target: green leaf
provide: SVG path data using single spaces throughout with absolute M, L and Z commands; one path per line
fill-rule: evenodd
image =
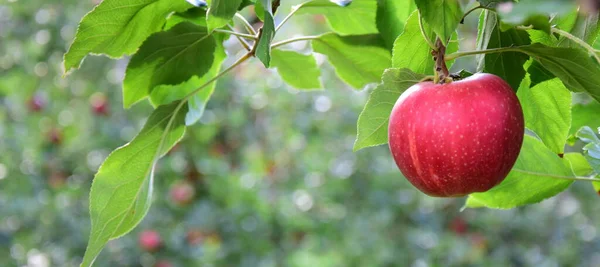
M 64 57 L 64 68 L 66 73 L 74 68 L 78 68 L 85 56 L 90 53 L 108 55 L 106 56 L 117 58 L 134 53 L 147 37 L 161 29 L 168 15 L 172 12 L 182 12 L 194 6 L 184 1 L 160 0 L 104 0 L 83 18 L 80 23 L 73 43 Z
M 226 35 L 218 33 L 213 33 L 213 34 L 217 40 L 217 46 L 214 53 L 214 59 L 212 65 L 207 73 L 200 77 L 193 76 L 190 80 L 179 85 L 161 85 L 154 88 L 150 94 L 150 101 L 155 106 L 165 105 L 174 101 L 182 99 L 190 93 L 218 75 L 221 69 L 222 64 L 226 57 L 225 49 L 222 44 Z M 217 82 L 213 82 L 191 97 L 188 102 L 188 112 L 185 119 L 186 125 L 191 125 L 197 122 L 202 116 L 206 106 L 215 89 Z
M 570 32 L 573 36 L 577 37 L 587 43 L 593 45 L 597 38 L 600 31 L 599 22 L 599 15 L 598 13 L 587 15 L 578 13 L 574 24 Z M 580 45 L 568 38 L 561 36 L 556 44 L 557 46 L 574 48 L 583 49 Z
M 527 67 L 527 73 L 529 73 L 530 74 L 531 84 L 530 86 L 535 86 L 540 83 L 550 80 L 556 77 L 556 76 L 545 68 L 537 61 L 533 61 L 529 67 Z
M 580 153 L 565 153 L 563 157 L 565 159 L 570 163 L 571 168 L 573 172 L 576 176 L 589 176 L 593 174 L 594 170 L 590 165 L 584 156 Z
M 463 13 L 458 0 L 415 0 L 416 5 L 421 12 L 423 19 L 441 39 L 443 44 L 447 45 L 450 38 L 455 31 L 462 17 Z
M 516 50 L 526 53 L 540 63 L 546 69 L 561 80 L 569 90 L 577 92 L 586 92 L 596 99 L 600 101 L 600 67 L 587 53 L 580 49 L 570 48 L 562 48 L 550 47 L 537 43 L 532 45 L 526 46 L 516 47 Z
M 503 78 L 515 90 L 517 90 L 526 73 L 523 65 L 529 58 L 528 56 L 517 52 L 508 52 L 506 53 L 489 54 L 485 56 L 484 72 L 491 73 Z M 504 32 L 500 30 L 497 16 L 492 12 L 486 12 L 486 16 L 484 20 L 485 25 L 481 34 L 482 38 L 489 38 L 486 49 L 508 47 L 518 45 L 527 45 L 531 43 L 527 32 L 514 29 L 510 29 Z
M 477 0 L 480 4 L 482 6 L 490 8 L 494 8 L 495 7 L 499 4 L 505 2 L 514 2 L 511 0 Z
M 387 69 L 382 76 L 382 84 L 373 90 L 365 106 L 358 119 L 357 128 L 357 138 L 354 145 L 354 152 L 364 148 L 388 143 L 388 129 L 389 117 L 396 101 L 402 93 L 425 77 L 424 75 L 415 73 L 408 69 L 403 69 Z
M 341 6 L 328 0 L 312 0 L 299 5 L 295 8 L 298 8 L 297 14 L 323 14 L 333 31 L 341 35 L 362 35 L 379 33 L 376 23 L 377 5 L 377 0 L 355 0 L 346 6 Z
M 584 126 L 576 133 L 576 137 L 588 144 L 583 147 L 584 155 L 587 160 L 592 168 L 594 169 L 596 173 L 600 173 L 600 139 L 597 137 L 595 132 L 589 126 Z
M 391 65 L 391 56 L 388 50 L 383 46 L 383 42 L 378 35 L 350 36 L 343 37 L 332 33 L 319 36 L 319 38 L 312 40 L 312 47 L 315 52 L 326 55 L 333 66 L 338 76 L 347 83 L 355 88 L 362 88 L 368 84 L 379 82 L 382 72 Z
M 431 49 L 422 36 L 419 24 L 418 11 L 414 11 L 407 20 L 403 33 L 397 38 L 394 44 L 392 60 L 392 68 L 407 68 L 417 73 L 429 74 L 433 75 L 435 63 L 431 55 Z M 450 42 L 446 50 L 446 53 L 452 53 L 458 51 L 458 42 Z M 434 35 L 432 29 L 427 25 L 423 25 L 426 34 L 431 39 Z M 453 62 L 453 61 L 450 61 L 446 63 L 449 69 Z M 455 34 L 452 39 L 456 39 Z M 429 41 L 434 41 L 433 38 Z
M 163 29 L 165 31 L 180 23 L 185 22 L 191 22 L 202 27 L 207 28 L 206 13 L 206 8 L 192 8 L 184 12 L 175 13 L 168 17 L 168 18 Z
M 387 47 L 391 50 L 397 37 L 402 33 L 405 28 L 405 23 L 410 15 L 416 8 L 416 6 L 412 0 L 378 0 L 377 4 L 376 25 L 378 30 L 382 36 Z
M 573 175 L 568 162 L 558 157 L 555 153 L 551 151 L 540 141 L 526 134 L 520 154 L 513 168 L 504 181 L 487 192 L 470 194 L 467 200 L 466 207 L 478 207 L 483 205 L 490 208 L 508 209 L 524 205 L 536 203 L 553 196 L 565 190 L 573 181 Z
M 275 27 L 274 22 L 273 15 L 271 11 L 271 0 L 262 0 L 262 10 L 257 10 L 256 13 L 262 13 L 264 22 L 262 28 L 259 30 L 261 31 L 260 38 L 258 41 L 255 56 L 263 63 L 265 67 L 269 68 L 271 59 L 271 43 L 274 37 L 275 33 Z
M 600 127 L 600 121 L 599 117 L 600 111 L 600 103 L 593 101 L 591 103 L 585 104 L 576 104 L 572 106 L 572 124 L 571 128 L 569 132 L 570 135 L 575 134 L 580 128 L 584 126 L 588 126 L 592 128 L 592 129 L 596 129 Z
M 569 13 L 576 8 L 575 1 L 555 0 L 530 0 L 526 1 L 520 1 L 511 5 L 506 8 L 498 9 L 498 13 L 504 22 L 515 25 L 523 25 L 528 26 L 527 21 L 531 18 L 537 16 L 540 18 L 545 15 L 547 21 L 551 16 L 558 16 Z M 546 26 L 542 26 L 542 28 L 546 28 Z
M 593 176 L 597 176 L 597 174 L 591 166 L 587 160 L 585 156 L 579 153 L 564 153 L 564 159 L 568 160 L 571 166 L 573 173 L 577 176 L 586 177 Z M 592 185 L 595 191 L 600 194 L 600 182 L 594 181 Z
M 174 146 L 183 136 L 185 131 L 184 116 L 187 110 L 184 106 L 175 114 L 179 101 L 168 105 L 157 108 L 148 119 L 140 133 L 128 144 L 112 152 L 99 169 L 93 181 L 90 196 L 91 233 L 85 255 L 81 266 L 91 266 L 97 256 L 108 241 L 119 237 L 129 232 L 140 222 L 147 212 L 151 204 L 153 173 L 154 166 L 157 160 Z M 173 116 L 172 125 L 168 124 Z
M 228 24 L 237 11 L 239 7 L 243 0 L 212 0 L 209 7 L 206 18 L 209 31 L 212 31 L 213 29 L 220 28 Z
M 540 83 L 533 87 L 529 88 L 529 79 L 524 79 L 517 93 L 523 109 L 526 127 L 536 133 L 548 148 L 558 155 L 564 153 L 564 148 L 571 124 L 571 93 L 567 90 L 559 79 L 556 78 L 551 80 Z
M 146 40 L 140 49 L 132 58 L 128 65 L 123 84 L 123 90 L 124 106 L 127 108 L 148 96 L 154 87 L 161 85 L 175 85 L 183 83 L 194 77 L 201 77 L 205 75 L 213 64 L 215 51 L 217 44 L 213 35 L 209 35 L 206 29 L 189 22 L 184 22 L 177 25 L 167 31 L 154 34 Z
M 535 30 L 539 30 L 547 34 L 551 34 L 551 25 L 549 19 L 547 15 L 533 15 L 528 17 L 522 21 L 512 21 L 503 19 L 500 24 L 500 28 L 502 31 L 506 31 L 520 25 L 525 26 L 529 26 Z
M 315 59 L 312 55 L 305 55 L 294 51 L 275 49 L 272 52 L 272 66 L 277 68 L 278 73 L 279 73 L 284 81 L 294 87 L 300 89 L 312 89 L 323 88 L 319 79 L 320 75 L 320 70 Z

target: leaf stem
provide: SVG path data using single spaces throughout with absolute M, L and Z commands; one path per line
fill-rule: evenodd
M 241 33 L 234 31 L 218 29 L 215 29 L 214 31 L 233 35 L 239 37 L 245 38 L 253 40 L 257 40 L 257 37 L 254 35 Z
M 426 42 L 432 50 L 437 51 L 437 47 L 435 46 L 431 40 L 427 35 L 425 31 L 420 10 L 418 10 L 419 25 L 421 33 Z
M 579 181 L 583 181 L 600 182 L 600 178 L 593 178 L 596 176 L 585 177 L 587 176 L 566 176 L 550 174 L 541 174 L 536 172 L 532 172 L 518 169 L 513 169 L 513 171 L 516 171 L 521 173 L 539 176 L 541 175 L 557 179 L 561 179 Z
M 587 43 L 579 38 L 575 36 L 574 36 L 568 32 L 555 28 L 551 28 L 551 31 L 567 38 L 578 44 L 584 48 L 595 58 L 598 63 L 600 63 L 600 58 L 597 54 L 595 49 Z
M 252 26 L 241 14 L 237 13 L 236 12 L 235 17 L 238 18 L 243 23 L 246 29 L 250 34 L 255 35 L 256 35 L 256 32 Z
M 252 50 L 251 46 L 246 42 L 246 40 L 239 36 L 236 36 L 236 37 L 245 50 L 250 51 Z M 234 28 L 232 26 L 228 25 L 227 25 L 230 30 L 234 31 Z
M 457 52 L 452 54 L 446 55 L 445 60 L 446 61 L 448 61 L 456 59 L 461 57 L 474 55 L 483 54 L 488 54 L 504 52 L 520 52 L 517 48 L 519 47 L 503 47 L 501 48 L 495 48 L 483 50 L 470 51 L 462 52 Z
M 298 37 L 292 38 L 275 43 L 274 42 L 271 46 L 271 48 L 275 48 L 281 46 L 291 43 L 297 42 L 300 41 L 305 41 L 318 39 L 321 36 L 302 36 Z
M 301 4 L 293 7 L 290 13 L 281 21 L 277 27 L 276 26 L 275 32 L 279 31 L 282 26 L 300 9 L 304 3 Z

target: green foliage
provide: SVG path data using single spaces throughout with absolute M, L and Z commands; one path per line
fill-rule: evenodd
M 361 88 L 370 83 L 375 83 L 381 80 L 382 72 L 391 65 L 391 57 L 390 52 L 383 47 L 382 41 L 378 35 L 354 36 L 350 36 L 344 37 L 331 33 L 322 35 L 312 41 L 312 46 L 315 52 L 323 54 L 327 56 L 329 61 L 334 67 L 339 77 L 347 83 L 355 88 Z
M 90 195 L 90 213 L 92 226 L 88 246 L 81 266 L 91 266 L 93 262 L 104 246 L 109 240 L 120 237 L 133 229 L 142 219 L 150 208 L 153 185 L 153 171 L 156 159 L 169 151 L 183 136 L 185 130 L 184 117 L 187 108 L 179 108 L 179 101 L 168 105 L 157 108 L 149 118 L 144 127 L 137 136 L 128 144 L 114 151 L 104 162 L 95 176 Z
M 443 44 L 447 45 L 450 38 L 455 31 L 461 19 L 463 14 L 458 0 L 414 0 L 423 17 L 423 19 L 441 39 Z
M 564 148 L 570 127 L 571 129 L 571 95 L 559 79 L 556 78 L 551 80 L 540 83 L 532 87 L 529 84 L 529 79 L 523 80 L 517 94 L 522 105 L 526 127 L 536 133 L 547 147 L 556 154 L 560 154 L 564 153 Z
M 432 52 L 445 48 L 448 68 L 452 67 L 455 59 L 467 55 L 477 55 L 477 70 L 500 76 L 516 90 L 523 107 L 526 125 L 532 134 L 527 136 L 516 164 L 505 180 L 490 191 L 473 194 L 467 200 L 467 207 L 511 208 L 541 201 L 562 192 L 575 180 L 593 181 L 600 170 L 600 140 L 589 126 L 598 127 L 597 102 L 583 106 L 571 92 L 583 92 L 600 101 L 600 65 L 589 55 L 598 53 L 589 46 L 594 45 L 599 34 L 598 13 L 580 14 L 572 1 L 522 1 L 478 0 L 485 10 L 480 17 L 477 38 L 477 51 L 459 51 L 459 46 L 471 41 L 457 38 L 457 27 L 466 16 L 458 0 L 364 0 L 344 1 L 310 0 L 293 7 L 292 14 L 323 15 L 333 32 L 287 40 L 273 46 L 276 30 L 274 14 L 281 1 L 261 0 L 211 0 L 207 8 L 193 8 L 187 1 L 145 0 L 140 2 L 105 0 L 83 18 L 71 47 L 64 57 L 64 66 L 67 71 L 77 67 L 87 54 L 102 54 L 115 58 L 132 55 L 123 82 L 123 104 L 127 108 L 148 97 L 155 108 L 142 130 L 132 142 L 116 150 L 108 157 L 96 175 L 90 196 L 92 229 L 83 266 L 89 266 L 108 241 L 131 231 L 146 214 L 150 206 L 155 162 L 182 138 L 186 125 L 192 125 L 201 119 L 216 88 L 215 81 L 251 57 L 258 58 L 265 67 L 275 67 L 284 82 L 299 89 L 323 88 L 320 78 L 328 85 L 327 67 L 322 71 L 314 56 L 300 51 L 278 49 L 279 45 L 310 40 L 314 53 L 324 54 L 341 80 L 358 89 L 381 82 L 371 93 L 358 120 L 354 150 L 386 143 L 389 114 L 400 94 L 427 76 L 446 69 L 432 58 Z M 231 197 L 220 200 L 225 204 L 255 202 L 260 218 L 276 221 L 278 217 L 266 203 L 246 198 L 239 188 L 228 187 L 223 180 L 210 184 L 214 190 L 232 189 L 236 192 L 220 192 Z M 237 45 L 226 46 L 234 53 L 226 53 L 224 43 L 230 37 L 245 49 L 244 56 L 227 68 L 221 68 L 228 54 L 236 54 Z M 557 156 L 576 148 L 565 148 L 566 138 L 580 128 L 576 135 L 584 144 L 582 153 L 566 153 L 564 160 Z M 255 37 L 255 29 L 241 17 L 231 20 L 243 8 L 242 14 L 255 15 L 262 23 Z M 324 112 L 331 108 L 332 102 L 319 97 L 314 104 L 317 111 Z M 473 62 L 463 61 L 460 66 L 462 75 L 475 71 Z M 197 139 L 223 138 L 218 132 L 194 134 Z M 328 254 L 332 265 L 344 265 L 344 257 Z M 253 107 L 262 108 L 270 93 L 257 97 Z M 318 265 L 317 261 L 296 256 L 294 261 Z M 262 117 L 238 119 L 237 123 L 247 120 L 262 123 Z M 266 158 L 266 154 L 246 158 L 250 161 Z M 439 39 L 444 47 L 433 45 Z M 268 78 L 273 85 L 280 80 Z M 0 57 L 0 68 L 6 64 Z M 460 38 L 471 39 L 467 33 Z
M 242 0 L 212 0 L 206 16 L 207 24 L 209 31 L 226 26 L 235 14 L 237 12 L 238 8 L 242 2 Z
M 208 33 L 207 29 L 185 21 L 164 32 L 157 33 L 148 38 L 132 58 L 128 66 L 123 84 L 123 90 L 124 106 L 127 108 L 148 96 L 155 87 L 161 85 L 177 85 L 185 82 L 194 77 L 202 77 L 209 71 L 214 61 L 214 55 L 217 45 L 214 36 Z
M 378 33 L 378 29 L 376 23 L 377 0 L 355 0 L 346 6 L 341 6 L 329 0 L 310 0 L 298 6 L 298 10 L 297 14 L 320 14 L 324 15 L 333 31 L 341 35 L 359 35 L 374 34 Z
M 491 208 L 508 209 L 528 204 L 536 203 L 553 196 L 559 193 L 565 189 L 572 183 L 573 173 L 568 162 L 560 158 L 553 152 L 544 146 L 542 142 L 530 136 L 526 135 L 523 143 L 523 147 L 515 165 L 504 181 L 495 187 L 488 191 L 483 193 L 476 193 L 469 195 L 465 207 L 481 207 L 483 206 Z
M 161 29 L 168 15 L 172 12 L 181 12 L 193 7 L 185 1 L 157 0 L 145 0 L 141 1 L 129 0 L 107 0 L 102 2 L 81 20 L 75 39 L 64 57 L 64 67 L 67 72 L 74 68 L 78 68 L 80 63 L 88 53 L 101 54 L 117 58 L 131 54 L 142 44 L 147 37 Z
M 285 82 L 298 89 L 316 89 L 323 88 L 319 79 L 320 75 L 320 70 L 315 59 L 312 55 L 306 55 L 293 51 L 288 50 L 274 49 L 272 52 L 272 67 L 275 67 Z
M 354 152 L 363 148 L 384 144 L 388 142 L 388 129 L 389 117 L 396 100 L 405 91 L 410 87 L 419 82 L 425 76 L 413 72 L 409 69 L 388 69 L 384 72 L 381 84 L 371 92 L 369 99 L 359 117 L 357 125 L 357 138 L 354 145 Z

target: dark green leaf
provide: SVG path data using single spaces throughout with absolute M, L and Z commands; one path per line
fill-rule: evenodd
M 228 24 L 235 14 L 237 12 L 238 8 L 242 2 L 242 0 L 212 0 L 209 7 L 206 18 L 209 31 L 212 31 L 213 29 L 220 28 Z
M 271 56 L 271 43 L 274 37 L 275 33 L 275 28 L 273 15 L 271 11 L 271 0 L 261 0 L 263 9 L 255 11 L 258 13 L 262 13 L 264 22 L 262 28 L 259 30 L 261 31 L 260 38 L 258 41 L 255 55 L 267 68 L 270 66 Z
M 194 6 L 184 1 L 160 0 L 104 0 L 81 20 L 73 43 L 64 57 L 64 67 L 66 72 L 78 67 L 85 56 L 90 53 L 99 54 L 104 54 L 111 57 L 117 58 L 134 53 L 147 37 L 161 29 L 168 15 L 172 12 L 182 12 Z
M 447 45 L 448 41 L 456 29 L 462 17 L 463 13 L 458 0 L 415 0 L 416 5 L 421 12 L 423 19 L 441 39 L 443 44 Z
M 564 148 L 571 124 L 571 93 L 566 89 L 561 81 L 557 78 L 540 83 L 530 88 L 529 83 L 529 79 L 524 79 L 517 93 L 523 109 L 526 127 L 536 133 L 548 148 L 558 155 L 564 153 Z
M 600 66 L 584 51 L 580 49 L 570 48 L 562 48 L 550 47 L 540 44 L 534 44 L 532 45 L 519 47 L 515 50 L 521 51 L 529 55 L 537 61 L 546 69 L 559 78 L 569 90 L 579 92 L 586 92 L 597 100 L 600 100 Z
M 396 39 L 404 30 L 405 24 L 410 14 L 415 10 L 416 6 L 412 0 L 377 0 L 377 15 L 376 20 L 377 24 L 377 28 L 381 34 L 388 48 L 392 48 Z
M 225 37 L 225 34 L 214 33 L 213 34 L 217 40 L 217 46 L 215 50 L 213 63 L 208 72 L 201 77 L 194 76 L 188 81 L 178 85 L 161 85 L 154 88 L 150 94 L 150 100 L 153 105 L 156 106 L 164 105 L 183 98 L 193 91 L 197 89 L 216 76 L 220 71 L 222 64 L 226 57 L 225 49 L 222 44 Z M 213 82 L 191 97 L 188 102 L 188 112 L 186 115 L 186 125 L 191 125 L 197 122 L 201 117 L 207 104 L 215 89 L 217 82 Z
M 361 35 L 378 33 L 376 22 L 377 6 L 377 0 L 355 0 L 346 6 L 341 6 L 328 0 L 312 0 L 298 6 L 299 9 L 297 14 L 323 14 L 333 31 L 341 35 Z
M 272 66 L 277 68 L 278 73 L 279 73 L 284 81 L 294 87 L 300 89 L 317 89 L 322 87 L 321 83 L 319 79 L 320 75 L 320 70 L 315 59 L 312 55 L 305 55 L 294 51 L 275 49 L 272 52 Z
M 515 165 L 507 177 L 504 181 L 487 192 L 471 194 L 467 200 L 466 207 L 479 207 L 483 206 L 491 208 L 508 209 L 524 205 L 536 203 L 553 196 L 565 190 L 573 181 L 573 173 L 568 162 L 558 157 L 555 153 L 551 151 L 540 141 L 526 134 L 520 154 Z
M 528 17 L 521 21 L 512 21 L 505 19 L 502 20 L 500 24 L 500 28 L 502 31 L 506 31 L 520 25 L 527 26 L 531 26 L 533 29 L 542 31 L 548 34 L 550 34 L 551 25 L 550 24 L 549 17 L 546 15 L 542 15 L 538 14 L 536 15 L 532 15 Z
M 537 61 L 533 61 L 529 67 L 528 66 L 527 71 L 530 75 L 531 81 L 531 85 L 529 86 L 536 86 L 536 85 L 545 81 L 550 80 L 556 77 L 556 76 L 545 68 Z
M 131 231 L 142 219 L 148 211 L 151 204 L 153 171 L 157 159 L 166 153 L 183 137 L 185 129 L 184 118 L 187 108 L 183 107 L 175 114 L 179 102 L 175 102 L 169 105 L 157 108 L 148 119 L 143 129 L 130 143 L 112 152 L 99 169 L 93 181 L 90 196 L 91 231 L 88 245 L 81 266 L 91 266 L 96 257 L 109 240 L 117 238 Z M 169 126 L 172 116 L 174 121 Z
M 332 33 L 320 35 L 320 38 L 312 40 L 312 46 L 315 52 L 326 55 L 333 66 L 338 76 L 347 83 L 355 88 L 361 88 L 370 83 L 375 83 L 380 81 L 382 72 L 391 65 L 391 56 L 388 50 L 384 46 L 382 41 L 378 35 L 350 36 L 343 37 Z
M 147 39 L 139 50 L 132 58 L 128 65 L 123 85 L 124 106 L 127 108 L 148 96 L 154 87 L 161 85 L 176 85 L 187 81 L 194 76 L 201 77 L 205 75 L 212 66 L 217 43 L 213 35 L 209 35 L 206 29 L 189 22 L 184 22 L 177 25 L 165 32 L 156 33 Z
M 485 55 L 485 59 L 484 72 L 494 74 L 501 77 L 510 84 L 513 90 L 517 90 L 526 73 L 523 67 L 524 63 L 530 58 L 528 56 L 517 52 L 510 52 L 506 53 L 502 53 Z M 483 38 L 489 38 L 487 49 L 516 46 L 517 45 L 526 45 L 531 43 L 527 32 L 514 29 L 510 29 L 504 32 L 499 29 L 499 22 L 494 12 L 486 12 L 485 23 L 483 31 L 480 35 Z
M 364 148 L 388 143 L 388 129 L 389 117 L 396 101 L 404 91 L 424 78 L 424 75 L 415 73 L 410 70 L 406 69 L 387 69 L 382 76 L 382 84 L 373 90 L 364 108 L 359 117 L 357 125 L 357 138 L 354 145 L 354 151 Z
M 206 16 L 206 8 L 193 8 L 184 12 L 176 13 L 172 14 L 167 20 L 163 29 L 163 30 L 167 30 L 180 23 L 185 22 L 191 22 L 195 24 L 205 28 L 207 27 Z

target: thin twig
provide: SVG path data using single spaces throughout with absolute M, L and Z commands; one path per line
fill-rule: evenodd
M 216 29 L 213 31 L 218 32 L 229 34 L 240 37 L 253 40 L 257 40 L 257 37 L 254 35 L 246 34 L 233 31 L 228 30 Z
M 254 35 L 258 34 L 257 33 L 252 26 L 241 14 L 237 13 L 236 12 L 235 17 L 238 18 L 243 23 L 246 29 L 250 34 Z
M 246 40 L 239 36 L 235 36 L 240 43 L 246 51 L 251 51 L 252 48 L 251 48 L 250 44 L 247 43 Z M 227 25 L 230 30 L 234 31 L 234 28 L 232 26 L 228 25 Z
M 292 38 L 275 43 L 274 42 L 271 46 L 271 48 L 275 48 L 281 46 L 291 43 L 301 41 L 305 41 L 318 39 L 321 36 L 300 36 L 302 37 L 298 37 Z
M 420 30 L 423 37 L 432 50 L 437 51 L 437 47 L 433 44 L 431 40 L 427 35 L 425 31 L 423 23 L 422 18 L 420 11 L 418 11 L 418 15 L 419 23 Z

